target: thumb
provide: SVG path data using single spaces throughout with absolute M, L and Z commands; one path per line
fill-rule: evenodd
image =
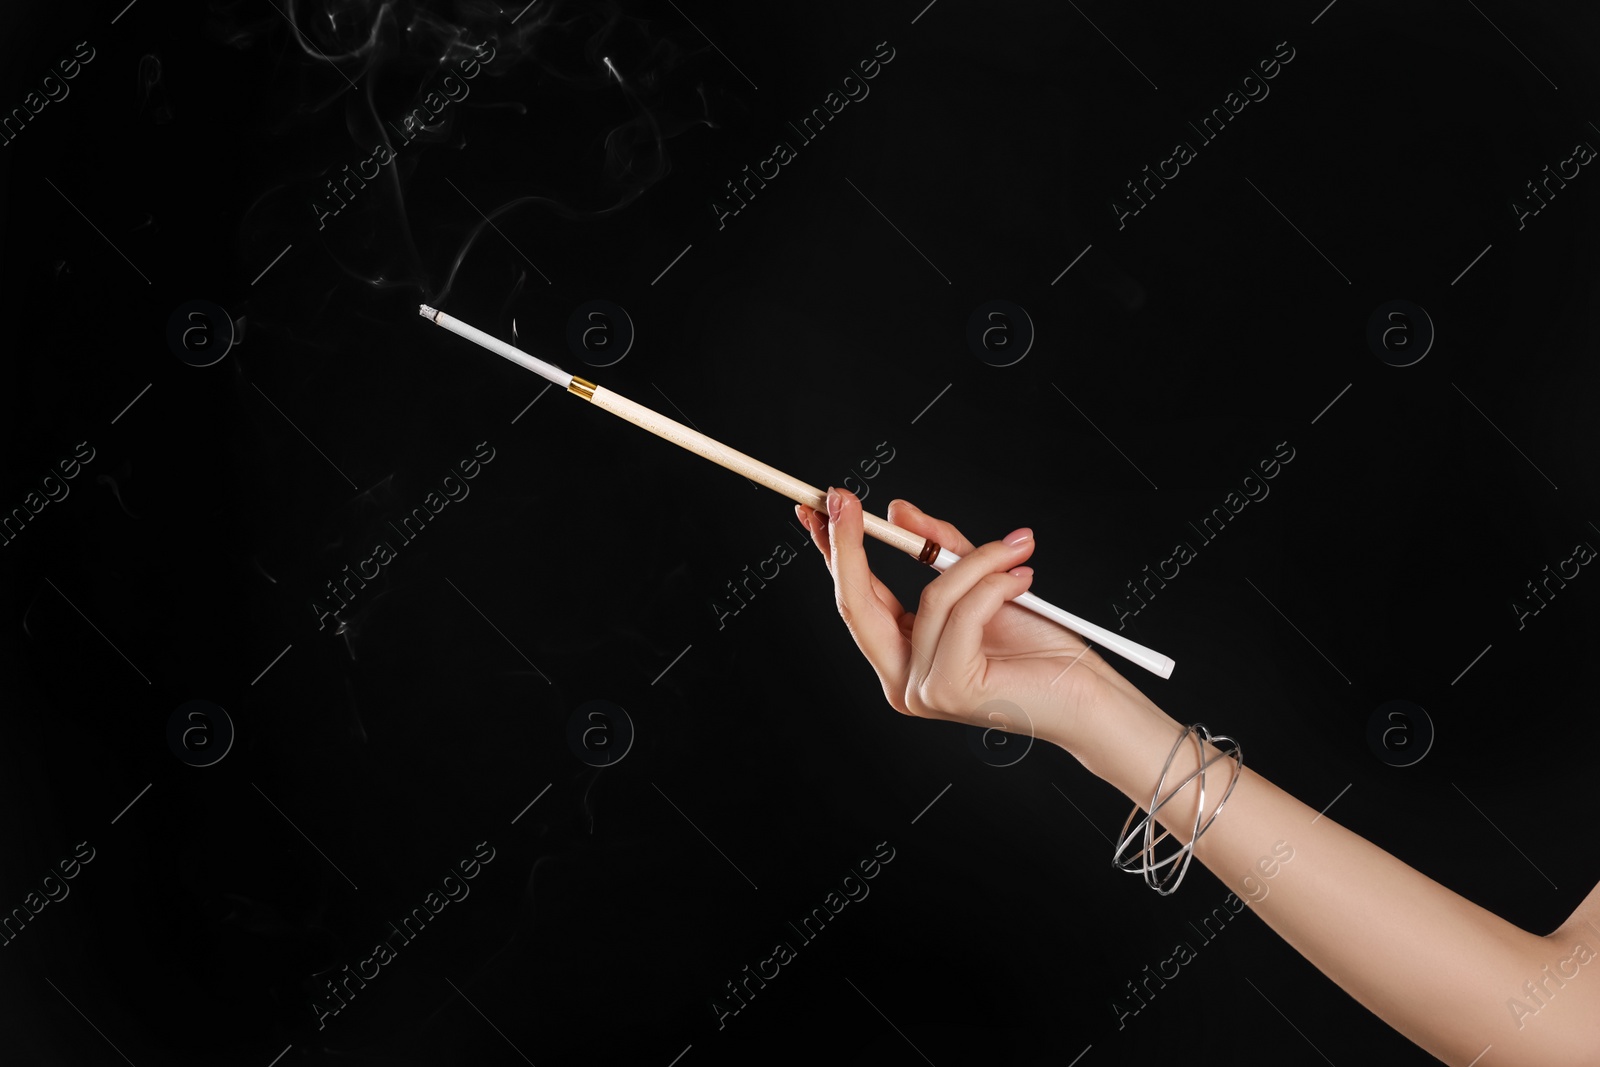
M 921 511 L 909 502 L 902 499 L 895 499 L 890 502 L 886 517 L 890 523 L 934 542 L 960 556 L 969 555 L 976 547 L 952 524 L 934 518 Z

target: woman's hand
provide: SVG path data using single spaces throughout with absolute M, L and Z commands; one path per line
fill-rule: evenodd
M 829 489 L 829 516 L 800 505 L 795 510 L 833 573 L 837 608 L 861 651 L 877 673 L 889 704 L 902 714 L 959 721 L 1039 737 L 1076 752 L 1087 719 L 1129 697 L 1145 699 L 1075 633 L 1009 601 L 1029 588 L 1033 569 L 1023 565 L 1035 548 L 1031 532 L 1024 527 L 1003 540 L 975 547 L 953 526 L 924 514 L 905 501 L 891 501 L 887 517 L 891 523 L 932 540 L 963 557 L 924 587 L 916 612 L 908 612 L 869 568 L 864 549 L 860 500 L 847 490 Z

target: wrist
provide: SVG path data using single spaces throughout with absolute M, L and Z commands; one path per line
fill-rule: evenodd
M 1083 711 L 1070 738 L 1053 740 L 1077 759 L 1090 773 L 1112 785 L 1136 803 L 1147 804 L 1153 787 L 1174 741 L 1184 727 L 1139 691 L 1115 691 L 1104 703 Z

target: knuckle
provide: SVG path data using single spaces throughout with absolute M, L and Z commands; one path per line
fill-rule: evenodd
M 1007 585 L 1010 578 L 1009 571 L 999 571 L 987 575 L 983 578 L 981 584 L 991 588 L 1003 588 Z
M 952 609 L 951 616 L 967 617 L 983 614 L 986 609 L 985 598 L 968 596 L 959 601 Z M 1007 578 L 1006 574 L 991 574 L 980 580 L 974 590 L 993 590 L 1002 585 Z
M 979 605 L 972 603 L 970 599 L 963 599 L 952 608 L 949 617 L 951 622 L 965 622 L 970 619 L 982 615 L 982 610 Z
M 1012 548 L 1000 541 L 993 541 L 985 544 L 979 549 L 989 567 L 993 567 L 1012 553 Z
M 968 596 L 957 602 L 952 608 L 950 614 L 953 619 L 964 619 L 983 616 L 988 610 L 987 598 Z M 1009 576 L 1003 573 L 989 575 L 981 579 L 974 591 L 979 589 L 993 591 L 1003 587 Z
M 945 711 L 944 702 L 936 684 L 932 679 L 925 679 L 915 687 L 913 695 L 914 701 L 907 702 L 918 709 L 918 714 L 935 717 L 942 716 Z

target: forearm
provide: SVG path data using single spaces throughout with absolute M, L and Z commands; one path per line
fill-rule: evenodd
M 1588 968 L 1573 958 L 1577 942 L 1600 951 L 1600 934 L 1572 924 L 1550 939 L 1523 931 L 1437 883 L 1246 768 L 1220 816 L 1201 837 L 1194 855 L 1305 958 L 1383 1020 L 1446 1063 L 1466 1065 L 1492 1046 L 1481 1067 L 1504 1063 L 1592 1064 L 1600 1061 L 1600 962 Z M 1182 726 L 1142 696 L 1129 696 L 1095 717 L 1069 749 L 1084 765 L 1145 810 Z M 1192 783 L 1158 814 L 1158 823 L 1187 843 L 1194 823 L 1198 792 Z M 1190 737 L 1171 762 L 1163 795 L 1199 766 L 1198 749 Z M 1206 813 L 1214 811 L 1233 771 L 1232 759 L 1221 759 L 1207 770 Z M 1512 997 L 1536 1011 L 1511 1010 Z

